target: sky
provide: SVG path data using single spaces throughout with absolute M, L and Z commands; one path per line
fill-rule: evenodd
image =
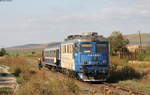
M 137 33 L 138 29 L 143 33 L 150 33 L 150 0 L 0 0 L 0 47 L 6 47 L 18 45 L 28 44 L 47 43 L 55 41 L 63 41 L 68 35 L 75 34 L 79 34 L 83 32 L 97 32 L 101 35 L 110 36 L 113 31 L 119 31 L 124 34 L 128 34 Z

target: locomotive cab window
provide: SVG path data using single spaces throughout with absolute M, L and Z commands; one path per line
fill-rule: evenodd
M 80 52 L 87 53 L 91 53 L 92 51 L 92 44 L 82 44 L 80 48 Z
M 99 53 L 107 53 L 108 52 L 108 48 L 107 44 L 97 44 L 96 47 L 96 52 Z

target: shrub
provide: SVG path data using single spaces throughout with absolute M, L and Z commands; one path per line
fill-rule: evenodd
M 22 72 L 20 68 L 16 68 L 14 71 L 14 75 L 17 77 L 20 76 L 21 71 Z
M 124 66 L 119 68 L 114 67 L 116 68 L 111 67 L 110 76 L 108 80 L 110 82 L 117 82 L 121 80 L 135 79 L 138 79 L 142 77 L 143 75 L 135 70 L 135 69 L 129 66 Z
M 36 54 L 36 52 L 34 51 L 31 52 L 32 54 Z
M 146 57 L 145 54 L 141 53 L 137 55 L 138 60 L 143 61 L 144 61 L 145 57 Z
M 139 79 L 141 75 L 141 74 L 135 71 L 136 70 L 131 67 L 127 66 L 126 66 L 122 68 L 121 71 L 123 76 L 121 77 L 124 79 L 133 79 L 134 78 Z
M 5 49 L 3 47 L 0 52 L 0 56 L 3 56 L 7 54 Z

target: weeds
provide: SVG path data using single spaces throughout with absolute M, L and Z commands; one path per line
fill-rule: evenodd
M 68 81 L 67 87 L 68 85 L 69 91 L 70 91 L 76 94 L 80 93 L 79 92 L 79 88 L 78 85 L 76 85 L 75 81 Z
M 47 71 L 39 71 L 37 67 L 35 67 L 35 65 L 29 63 L 26 59 L 26 57 L 22 56 L 18 55 L 20 56 L 7 56 L 4 58 L 0 60 L 0 63 L 2 63 L 9 66 L 10 67 L 10 71 L 16 76 L 17 81 L 19 84 L 19 88 L 16 93 L 15 95 L 78 95 L 79 88 L 78 87 L 75 82 L 71 81 L 66 81 L 60 80 L 56 78 L 47 77 L 46 73 L 45 72 Z
M 133 66 L 128 64 L 126 60 L 123 60 L 116 57 L 112 57 L 111 60 L 112 58 L 111 62 L 112 60 L 110 70 L 110 76 L 108 81 L 111 82 L 116 82 L 124 80 L 137 79 L 138 79 L 142 78 L 145 74 L 136 70 L 137 69 L 133 68 Z
M 143 62 L 139 61 L 130 61 L 129 64 L 126 60 L 120 59 L 116 57 L 111 57 L 111 65 L 110 74 L 111 72 L 108 82 L 119 83 L 121 85 L 127 86 L 131 88 L 142 90 L 142 91 L 150 93 L 150 85 L 149 87 L 150 83 L 149 81 L 150 79 L 150 62 L 146 61 L 148 62 L 141 61 Z
M 0 88 L 0 95 L 12 95 L 13 93 L 13 92 L 12 88 L 4 87 L 2 88 Z

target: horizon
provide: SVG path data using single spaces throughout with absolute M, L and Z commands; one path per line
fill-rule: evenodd
M 38 45 L 47 44 L 55 42 L 60 42 L 64 41 L 65 37 L 62 41 L 53 41 L 49 42 L 37 43 L 29 43 L 19 44 L 11 46 L 5 47 L 0 47 L 1 48 L 10 48 L 18 46 L 31 45 L 31 44 L 36 45 L 37 44 Z M 129 35 L 139 35 L 138 32 L 137 33 L 133 33 L 123 34 L 124 36 Z M 150 33 L 140 33 L 143 34 L 150 34 Z M 106 38 L 110 36 L 110 35 L 106 36 L 103 37 L 107 37 Z M 66 35 L 66 37 L 67 37 L 67 36 Z
M 0 3 L 0 47 L 7 47 L 33 43 L 46 43 L 56 41 L 61 41 L 69 35 L 74 34 L 78 34 L 84 32 L 88 32 L 97 31 L 99 35 L 109 36 L 114 31 L 120 31 L 123 35 L 134 34 L 138 33 L 139 29 L 142 33 L 150 33 L 150 27 L 149 29 L 150 21 L 150 0 L 134 0 L 132 1 L 128 0 L 124 1 L 116 0 L 92 0 L 94 1 L 88 0 L 78 0 L 74 1 L 66 0 L 54 0 L 56 1 L 50 0 L 46 1 L 38 0 L 8 0 L 9 2 L 2 0 Z

